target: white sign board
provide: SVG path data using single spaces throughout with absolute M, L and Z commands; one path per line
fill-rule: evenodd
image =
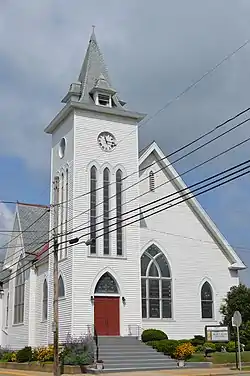
M 206 332 L 206 340 L 209 342 L 228 342 L 229 340 L 229 330 L 227 326 L 206 326 L 205 330 Z

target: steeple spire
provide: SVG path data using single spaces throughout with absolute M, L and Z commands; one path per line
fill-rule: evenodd
M 64 103 L 67 103 L 70 98 L 71 100 L 73 95 L 75 101 L 77 94 L 78 96 L 78 101 L 83 103 L 90 104 L 100 104 L 98 101 L 98 96 L 97 92 L 99 92 L 102 96 L 106 94 L 110 97 L 109 106 L 118 108 L 122 109 L 125 103 L 125 102 L 119 100 L 115 90 L 112 87 L 110 79 L 108 73 L 107 68 L 104 62 L 103 56 L 98 45 L 95 33 L 95 27 L 93 24 L 92 29 L 93 27 L 92 33 L 90 37 L 88 46 L 78 79 L 77 83 L 71 85 L 69 92 L 63 100 Z

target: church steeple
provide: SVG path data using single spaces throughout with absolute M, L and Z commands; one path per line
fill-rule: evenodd
M 125 102 L 119 100 L 115 88 L 113 90 L 106 66 L 104 62 L 103 56 L 98 45 L 94 29 L 94 28 L 90 37 L 88 46 L 78 79 L 78 82 L 71 84 L 69 91 L 62 101 L 62 102 L 67 103 L 70 99 L 76 100 L 82 103 L 111 107 L 122 108 L 125 104 Z

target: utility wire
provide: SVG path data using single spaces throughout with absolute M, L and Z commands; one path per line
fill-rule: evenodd
M 192 141 L 186 144 L 164 157 L 156 161 L 144 168 L 140 169 L 140 171 L 142 171 L 165 159 L 167 159 L 193 145 L 204 138 L 208 136 L 219 129 L 240 116 L 244 114 L 250 110 L 250 106 L 235 115 L 232 117 L 221 123 L 207 132 L 198 137 Z M 96 192 L 103 189 L 103 186 L 101 186 L 92 191 L 89 191 L 83 194 L 77 196 L 69 200 L 63 201 L 62 201 L 58 204 L 53 205 L 51 206 L 60 205 L 81 198 L 88 195 L 92 192 Z M 230 132 L 230 128 L 229 130 L 219 135 L 213 139 L 208 144 L 216 140 L 221 137 Z M 138 174 L 138 170 L 135 171 L 121 179 L 123 180 L 122 181 L 127 179 L 135 174 Z M 194 150 L 196 151 L 207 145 L 207 143 L 205 143 Z M 182 159 L 188 156 L 193 153 L 188 153 L 183 155 L 181 158 Z M 238 125 L 240 126 L 244 124 L 244 122 L 242 122 Z M 109 183 L 109 185 L 115 184 L 115 182 L 111 182 L 113 183 Z M 177 160 L 172 163 L 174 163 L 180 160 L 178 158 Z M 245 122 L 249 121 L 250 119 L 246 119 Z M 232 128 L 233 131 L 236 128 Z
M 190 155 L 218 139 L 219 138 L 241 126 L 247 122 L 250 121 L 250 118 L 248 118 L 242 122 L 237 124 L 233 127 L 219 135 L 199 146 L 197 148 L 193 149 L 188 153 L 178 158 L 174 161 L 172 163 L 168 163 L 167 165 L 162 167 L 153 174 L 155 174 L 163 170 L 164 170 L 175 163 Z M 143 178 L 138 180 L 138 182 L 134 183 L 131 185 L 122 189 L 121 193 L 123 193 L 134 186 L 141 183 L 142 182 L 147 179 L 148 179 L 148 175 Z M 87 209 L 80 214 L 75 217 L 78 217 L 87 213 L 90 211 L 90 208 Z M 104 201 L 102 201 L 95 206 L 97 207 L 103 205 Z M 171 179 L 167 182 L 167 183 L 172 181 L 179 177 L 181 177 L 181 174 L 176 177 L 177 178 Z M 131 200 L 122 204 L 122 206 L 134 200 L 135 200 L 135 198 Z M 110 200 L 115 197 L 116 197 L 116 193 L 110 197 Z M 136 196 L 136 200 L 137 199 L 143 195 L 144 194 L 140 194 L 142 195 Z M 114 211 L 114 209 L 112 209 L 108 212 Z M 101 216 L 100 214 L 97 218 L 98 218 L 102 217 Z M 90 221 L 83 223 L 86 224 Z
M 188 194 L 189 196 L 185 198 L 181 197 L 181 201 L 178 202 L 173 204 L 166 208 L 161 208 L 157 211 L 150 214 L 148 214 L 143 218 L 147 218 L 159 213 L 163 211 L 178 205 L 184 202 L 197 197 L 197 196 L 201 195 L 226 184 L 229 182 L 233 181 L 250 173 L 250 169 L 249 171 L 246 171 L 241 174 L 237 176 L 232 177 L 229 179 L 205 190 L 201 192 L 199 192 L 195 195 L 190 195 L 189 191 Z M 3 280 L 2 282 L 3 284 L 15 278 L 23 272 L 24 272 L 30 268 L 31 267 L 29 267 L 24 270 L 24 269 L 19 273 L 18 273 L 10 278 L 11 275 Z M 45 254 L 41 259 L 31 263 L 34 265 L 40 261 L 41 261 L 52 254 L 53 253 L 53 246 L 52 246 L 48 249 L 52 248 L 52 251 L 48 252 L 48 254 Z M 126 223 L 119 227 L 122 227 L 120 228 L 126 227 L 142 220 L 140 218 L 128 223 Z M 85 241 L 82 241 L 75 244 L 76 245 L 85 244 Z M 116 231 L 116 227 L 115 229 L 109 231 L 108 233 L 110 233 Z M 104 235 L 102 234 L 98 236 L 97 235 L 96 239 Z M 85 234 L 84 236 L 88 235 L 89 234 Z M 214 183 L 217 182 L 216 180 Z
M 144 213 L 155 209 L 159 206 L 155 206 L 146 210 L 142 212 L 140 211 L 143 209 L 153 205 L 171 197 L 175 196 L 172 201 L 177 199 L 180 195 L 183 197 L 186 195 L 194 194 L 190 190 L 194 188 L 203 183 L 208 182 L 213 179 L 230 172 L 229 174 L 223 177 L 218 180 L 219 181 L 227 177 L 246 169 L 246 168 L 250 167 L 245 165 L 250 163 L 250 159 L 245 161 L 227 169 L 221 172 L 215 174 L 204 179 L 200 181 L 175 192 L 159 198 L 143 205 L 130 210 L 122 214 L 123 217 L 136 211 L 139 211 L 134 216 L 142 215 Z M 68 235 L 70 235 L 77 232 L 82 231 L 89 229 L 89 226 L 86 226 L 79 229 L 68 232 Z M 103 224 L 104 220 L 95 224 L 96 227 Z M 118 217 L 117 216 L 109 218 L 109 223 Z M 234 170 L 239 167 L 244 167 L 238 171 L 231 173 Z M 112 226 L 117 226 L 117 222 L 107 226 L 106 228 Z M 119 223 L 127 220 L 127 218 L 123 218 Z M 193 190 L 194 193 L 198 189 L 205 188 L 201 187 Z M 207 184 L 209 185 L 213 184 L 213 181 Z M 102 228 L 96 231 L 103 231 L 103 228 Z M 159 205 L 165 205 L 166 203 L 161 204 Z M 188 190 L 187 194 L 184 192 Z M 86 234 L 90 236 L 90 233 Z

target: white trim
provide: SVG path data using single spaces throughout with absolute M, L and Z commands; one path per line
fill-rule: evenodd
M 246 267 L 234 250 L 229 244 L 208 215 L 205 211 L 201 206 L 196 198 L 194 197 L 187 202 L 198 219 L 208 232 L 213 239 L 217 244 L 223 253 L 230 263 L 229 268 L 240 270 L 246 269 Z M 143 163 L 150 154 L 153 153 L 156 155 L 156 159 L 160 159 L 159 163 L 163 166 L 165 172 L 171 180 L 173 180 L 172 184 L 176 187 L 177 191 L 185 189 L 186 191 L 185 193 L 192 195 L 191 193 L 182 179 L 166 157 L 165 156 L 162 151 L 154 141 L 143 153 L 139 159 L 139 167 Z

